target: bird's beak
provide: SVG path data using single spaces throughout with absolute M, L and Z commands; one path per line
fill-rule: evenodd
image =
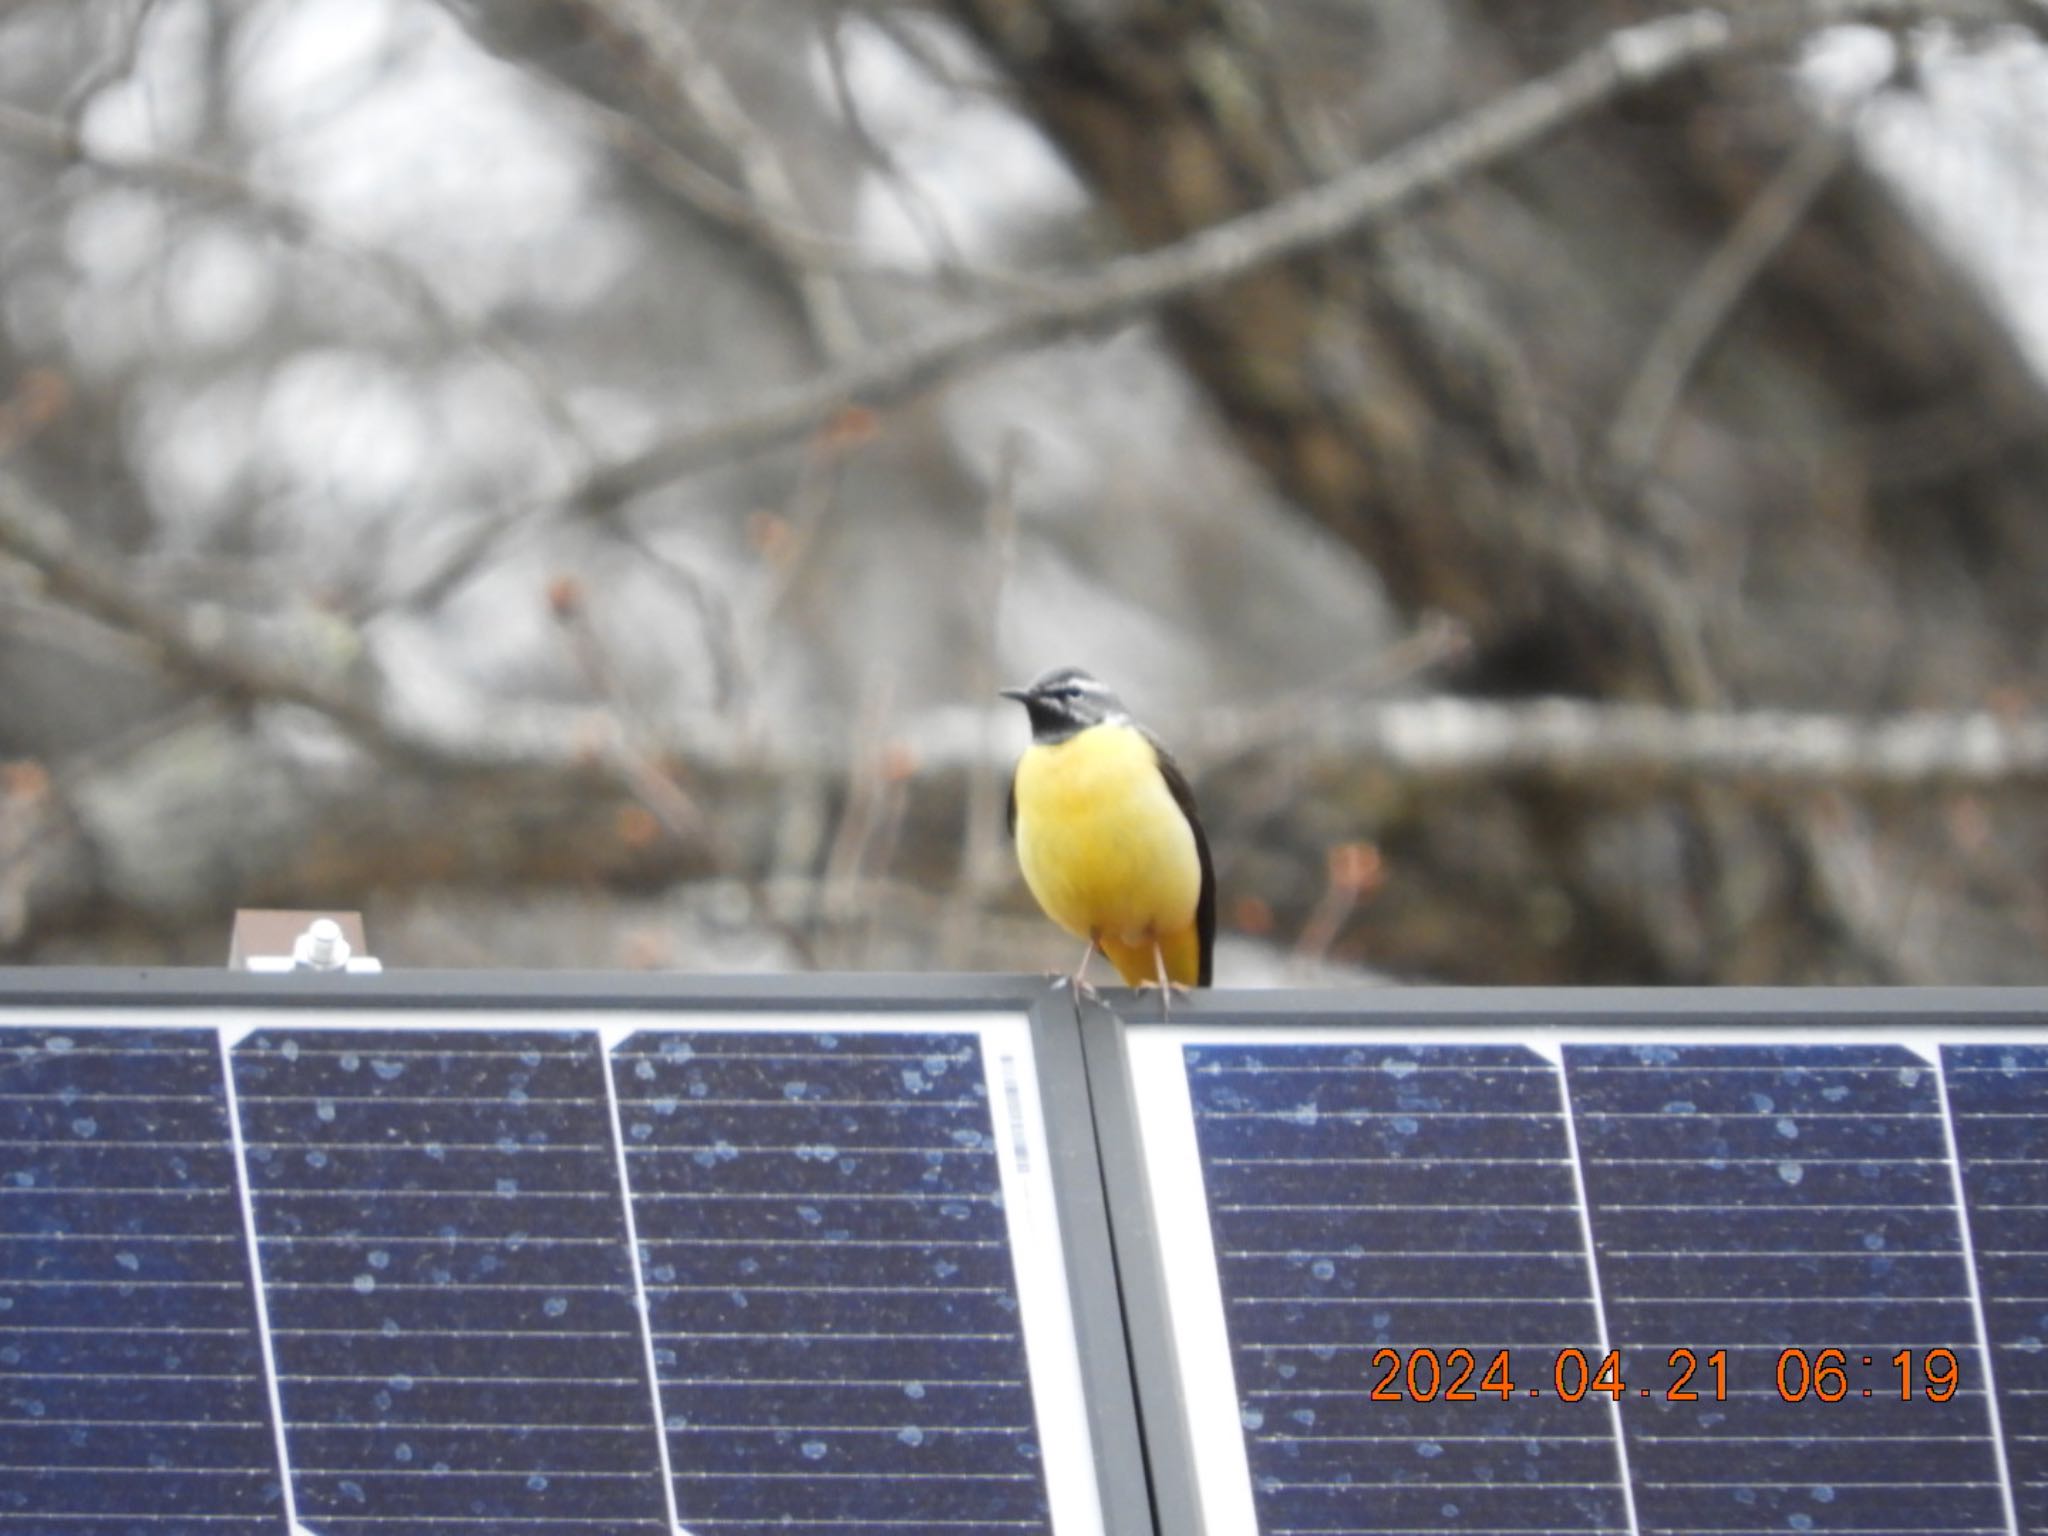
M 1022 703 L 1028 703 L 1032 696 L 1029 688 L 1013 688 L 1005 687 L 997 690 L 999 696 Z

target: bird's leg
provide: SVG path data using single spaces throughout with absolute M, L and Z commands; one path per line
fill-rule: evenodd
M 1091 932 L 1088 943 L 1080 962 L 1075 971 L 1069 979 L 1077 998 L 1095 999 L 1098 995 L 1093 986 L 1086 981 L 1085 976 L 1088 965 L 1099 948 L 1099 934 Z
M 1170 1020 L 1170 997 L 1173 992 L 1188 990 L 1168 975 L 1162 944 L 1155 934 L 1153 941 L 1155 964 L 1155 974 L 1161 994 L 1162 1008 L 1162 1023 Z

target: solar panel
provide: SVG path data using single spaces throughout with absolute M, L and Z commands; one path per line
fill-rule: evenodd
M 598 1523 L 622 1534 L 667 1530 L 656 1429 L 605 1084 L 606 1060 L 596 1032 L 445 1031 L 261 1029 L 234 1047 L 235 1095 L 292 1479 L 294 1518 L 317 1531 L 356 1536 L 391 1530 L 546 1529 L 564 1520 Z
M 0 1536 L 624 1536 L 668 1530 L 714 1536 L 1295 1536 L 2048 1533 L 2048 998 L 2027 994 L 1205 996 L 1176 1006 L 1173 1023 L 1129 1022 L 1029 980 L 874 986 L 832 977 L 737 986 L 474 978 L 61 980 L 0 973 Z
M 1560 1095 L 1550 1065 L 1520 1047 L 1301 1048 L 1190 1046 L 1186 1066 L 1254 1485 L 1269 1527 L 1438 1531 L 1448 1521 L 1593 1532 L 1625 1530 L 1624 1494 L 1604 1420 L 1554 1397 L 1516 1413 L 1515 1461 L 1502 1465 L 1503 1443 L 1469 1413 L 1496 1358 L 1537 1360 L 1596 1336 L 1598 1325 Z
M 1116 1436 L 1113 1286 L 1093 1160 L 1053 1159 L 1047 1120 L 1086 1123 L 1086 1093 L 1049 1109 L 1039 1086 L 1043 1036 L 1021 1012 L 748 1015 L 300 1008 L 210 1011 L 180 1027 L 121 1028 L 113 1013 L 0 1005 L 0 1532 L 55 1536 L 460 1536 L 464 1532 L 629 1536 L 635 1532 L 1113 1536 L 1138 1529 L 1097 1460 Z M 1102 1243 L 1061 1233 L 1061 1216 L 1091 1208 Z
M 0 1531 L 105 1536 L 183 1529 L 229 1536 L 270 1536 L 281 1529 L 281 1486 L 218 1040 L 208 1031 L 0 1027 Z
M 1636 1017 L 1601 1002 L 1528 1016 L 1403 1007 L 1397 994 L 1366 1016 L 1269 1004 L 1236 1024 L 1218 997 L 1198 1023 L 1135 1027 L 1093 1053 L 1099 1094 L 1128 1098 L 1139 1134 L 1107 1161 L 1136 1191 L 1113 1207 L 1124 1252 L 1141 1229 L 1157 1259 L 1124 1268 L 1133 1327 L 1150 1302 L 1164 1321 L 1135 1343 L 1155 1471 L 1179 1471 L 1196 1491 L 1182 1529 L 1266 1533 L 1716 1533 L 1720 1534 L 2048 1531 L 2048 1057 L 2038 1018 L 1898 1017 L 1899 1000 L 1782 1022 L 1703 1024 L 1670 998 Z
M 637 1035 L 615 1057 L 624 1141 L 681 1522 L 689 1528 L 754 1536 L 787 1522 L 847 1530 L 1050 1530 L 1048 1506 L 1004 1205 L 1002 1169 L 980 1041 L 971 1033 L 674 1032 Z
M 1943 1047 L 1942 1066 L 1980 1290 L 1982 1315 L 1996 1391 L 1993 1399 L 2007 1449 L 2016 1521 L 2025 1531 L 2048 1531 L 2048 1044 Z

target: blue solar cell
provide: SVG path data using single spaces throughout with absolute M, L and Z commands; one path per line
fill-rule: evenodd
M 216 1536 L 280 1536 L 286 1527 L 217 1035 L 210 1030 L 0 1028 L 0 1532 L 25 1536 L 151 1536 L 200 1531 Z
M 235 1081 L 299 1521 L 327 1536 L 443 1536 L 467 1530 L 628 1533 L 669 1527 L 600 1041 L 590 1033 L 262 1031 L 234 1051 Z
M 1626 1531 L 1627 1515 L 1611 1415 L 1594 1403 L 1564 1403 L 1550 1390 L 1551 1366 L 1562 1347 L 1591 1349 L 1598 1327 L 1556 1067 L 1521 1047 L 1281 1045 L 1187 1047 L 1185 1057 L 1258 1516 L 1266 1532 Z M 1500 1351 L 1516 1394 L 1506 1401 L 1481 1385 Z M 1472 1355 L 1462 1400 L 1450 1399 L 1456 1349 Z M 1408 1376 L 1423 1349 L 1446 1368 L 1439 1385 L 1427 1363 Z
M 1642 1532 L 1796 1531 L 1943 1532 L 2004 1529 L 2005 1516 L 1937 1075 L 1926 1061 L 1900 1046 L 1566 1046 L 1565 1059 L 1610 1342 L 1620 1351 L 1628 1390 L 1620 1405 Z M 1952 1401 L 1899 1400 L 1895 1353 L 1954 1350 L 1965 1386 Z M 1671 1402 L 1669 1352 L 1684 1347 L 1700 1362 L 1694 1402 Z M 1725 1397 L 1708 1360 L 1725 1351 Z
M 1979 1291 L 1992 1358 L 1994 1384 L 2019 1523 L 2028 1531 L 2048 1530 L 2048 1045 L 1943 1046 L 1943 1067 L 1978 1275 Z
M 614 1052 L 613 1069 L 679 1515 L 684 1527 L 721 1536 L 969 1530 L 1048 1531 L 1049 1518 L 980 1043 L 974 1034 L 650 1031 Z

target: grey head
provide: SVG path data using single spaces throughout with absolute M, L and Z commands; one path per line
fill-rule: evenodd
M 1068 666 L 1049 670 L 1025 688 L 999 689 L 1001 696 L 1018 701 L 1027 709 L 1035 742 L 1047 744 L 1061 742 L 1094 725 L 1112 721 L 1129 722 L 1130 716 L 1117 696 L 1084 669 Z

